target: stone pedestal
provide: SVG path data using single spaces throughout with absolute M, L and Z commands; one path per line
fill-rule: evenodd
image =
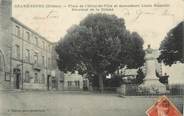
M 145 57 L 146 63 L 146 76 L 143 82 L 144 83 L 140 85 L 138 89 L 139 91 L 139 92 L 151 94 L 161 94 L 166 93 L 166 86 L 163 84 L 159 82 L 159 78 L 156 75 L 156 65 L 157 59 L 156 61 L 157 56 L 155 55 L 153 51 L 150 47 L 151 46 L 149 46 L 146 51 L 145 53 L 146 53 Z
M 139 92 L 141 92 L 151 94 L 163 94 L 167 92 L 166 90 L 166 86 L 158 81 L 160 80 L 158 79 L 150 79 L 148 80 L 144 80 L 143 85 L 142 83 L 139 87 Z

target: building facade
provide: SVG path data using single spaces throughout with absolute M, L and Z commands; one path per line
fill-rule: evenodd
M 11 66 L 13 73 L 13 77 L 14 87 L 18 89 L 20 88 L 25 89 L 45 89 L 45 90 L 49 88 L 49 84 L 51 81 L 51 73 L 53 68 L 52 63 L 52 56 L 53 44 L 45 38 L 40 35 L 14 18 L 11 18 L 12 22 L 12 34 L 11 32 L 12 38 L 12 54 L 11 58 L 12 62 L 12 66 Z M 18 70 L 18 72 L 15 71 Z
M 11 35 L 12 27 L 11 29 L 12 25 L 10 18 L 12 16 L 11 7 L 11 0 L 1 0 L 0 3 L 0 90 L 3 89 L 9 89 L 11 86 L 10 77 L 11 79 L 11 61 L 10 56 L 11 58 L 11 53 L 12 47 L 11 49 L 12 41 Z
M 76 71 L 75 72 L 75 73 L 68 72 L 64 74 L 64 90 L 84 90 L 89 88 L 89 82 L 87 78 L 85 78 Z
M 21 23 L 21 22 L 14 18 L 12 18 L 12 0 L 1 0 L 0 3 L 0 90 L 11 89 L 35 89 L 48 90 L 54 88 L 58 88 L 59 84 L 55 84 L 59 82 L 57 81 L 63 82 L 61 81 L 63 80 L 59 79 L 61 74 L 57 68 L 55 56 L 55 52 L 54 43 L 53 43 L 49 41 L 45 38 L 25 25 Z M 55 75 L 52 75 L 52 72 L 55 72 Z M 56 76 L 58 76 L 57 78 L 56 80 Z

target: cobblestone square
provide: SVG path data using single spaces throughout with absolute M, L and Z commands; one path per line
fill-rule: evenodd
M 160 97 L 156 96 L 130 96 L 120 97 L 119 98 L 117 94 L 97 94 L 86 92 L 41 92 L 37 91 L 39 92 L 1 92 L 0 95 L 1 104 L 0 105 L 0 116 L 146 116 L 145 111 Z M 170 96 L 169 98 L 177 107 L 180 111 L 182 111 L 183 99 L 181 96 Z

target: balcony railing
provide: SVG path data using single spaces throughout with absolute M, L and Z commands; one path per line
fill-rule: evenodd
M 36 63 L 34 64 L 33 65 L 33 69 L 39 71 L 41 70 L 41 65 L 37 63 Z

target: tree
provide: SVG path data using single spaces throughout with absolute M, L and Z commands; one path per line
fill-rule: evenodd
M 164 84 L 168 84 L 168 82 L 169 74 L 168 76 L 166 72 L 165 75 L 161 75 L 156 71 L 155 70 L 156 74 L 157 78 L 158 77 L 160 82 Z
M 80 74 L 88 73 L 88 75 L 94 75 L 98 76 L 100 89 L 103 93 L 103 81 L 106 75 L 115 71 L 119 67 L 123 67 L 126 65 L 129 67 L 138 67 L 142 65 L 144 61 L 143 40 L 136 32 L 130 33 L 126 28 L 124 23 L 124 19 L 116 17 L 115 15 L 101 14 L 89 14 L 85 19 L 81 21 L 79 25 L 72 26 L 68 31 L 64 38 L 62 39 L 56 47 L 56 52 L 59 54 L 58 65 L 61 71 L 71 71 L 78 70 Z
M 145 78 L 145 75 L 143 71 L 141 71 L 143 70 L 139 68 L 137 72 L 137 75 L 135 81 L 136 84 L 140 84 L 143 83 L 143 79 Z
M 163 61 L 165 65 L 170 65 L 170 66 L 178 61 L 182 62 L 183 64 L 184 60 L 184 52 L 182 52 L 184 49 L 184 34 L 183 36 L 184 32 L 184 22 L 179 23 L 176 27 L 175 27 L 168 32 L 166 37 L 165 38 L 161 43 L 160 47 L 161 55 L 159 57 L 159 61 Z

